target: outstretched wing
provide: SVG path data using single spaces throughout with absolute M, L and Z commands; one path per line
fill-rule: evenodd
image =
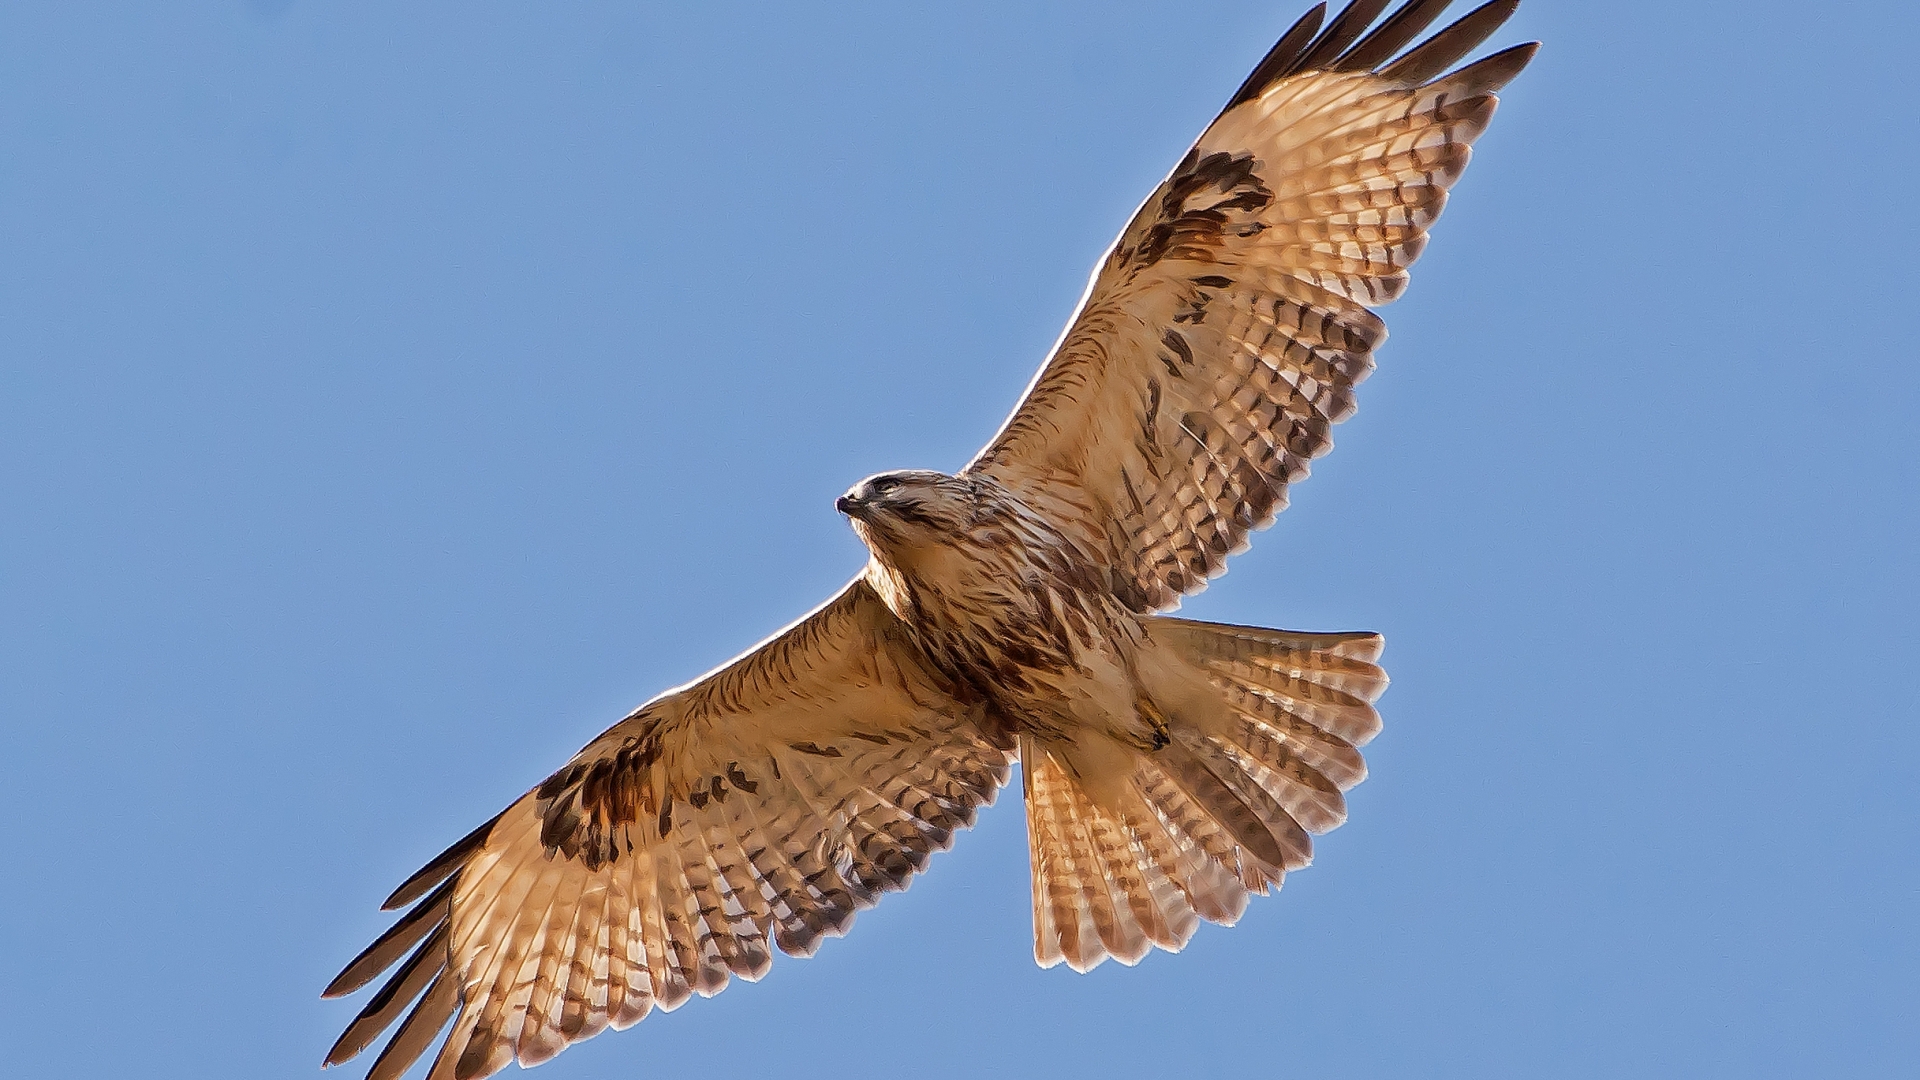
M 570 1043 L 723 988 L 732 975 L 757 980 L 771 965 L 769 941 L 791 955 L 807 955 L 884 892 L 903 888 L 1007 780 L 1012 745 L 987 720 L 985 704 L 931 671 L 864 580 L 783 633 L 709 676 L 651 702 L 592 742 L 564 768 L 403 884 L 385 906 L 417 904 L 327 987 L 329 997 L 359 989 L 398 960 L 401 966 L 341 1037 L 326 1061 L 335 1065 L 357 1055 L 419 999 L 371 1071 L 372 1078 L 395 1078 L 423 1053 L 450 1018 L 454 1023 L 430 1073 L 431 1079 L 487 1077 L 517 1057 L 524 1066 L 547 1060 Z
M 1077 314 L 1012 417 L 968 469 L 990 474 L 1110 562 L 1118 595 L 1140 612 L 1165 608 L 1198 589 L 1286 505 L 1286 488 L 1331 446 L 1330 427 L 1354 411 L 1353 389 L 1369 372 L 1386 327 L 1368 308 L 1394 300 L 1497 103 L 1493 92 L 1524 68 L 1537 46 L 1522 45 L 1443 74 L 1512 14 L 1518 0 L 1490 2 L 1397 59 L 1389 59 L 1436 18 L 1447 0 L 1413 0 L 1362 38 L 1386 0 L 1356 0 L 1317 36 L 1323 4 L 1287 33 L 1133 219 L 1100 265 Z

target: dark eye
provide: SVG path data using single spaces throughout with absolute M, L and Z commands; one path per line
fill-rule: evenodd
M 889 492 L 899 487 L 902 482 L 896 477 L 883 477 L 875 480 L 870 485 L 873 493 L 877 495 Z

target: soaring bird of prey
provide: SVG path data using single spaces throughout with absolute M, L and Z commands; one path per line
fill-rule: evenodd
M 400 886 L 385 908 L 414 905 L 324 991 L 346 995 L 399 964 L 325 1058 L 344 1063 L 401 1020 L 370 1076 L 397 1078 L 447 1029 L 429 1077 L 465 1080 L 547 1060 L 569 1044 L 767 973 L 774 948 L 802 957 L 927 866 L 1021 765 L 1030 852 L 1035 960 L 1081 970 L 1184 946 L 1202 919 L 1224 924 L 1310 859 L 1311 839 L 1345 820 L 1344 793 L 1366 775 L 1359 748 L 1378 732 L 1379 635 L 1305 633 L 1205 623 L 1160 615 L 1201 587 L 1277 513 L 1344 418 L 1386 332 L 1372 308 L 1395 299 L 1506 84 L 1535 54 L 1528 43 L 1455 67 L 1513 12 L 1518 0 L 1494 0 L 1410 49 L 1448 0 L 1412 0 L 1374 27 L 1388 0 L 1355 0 L 1322 29 L 1323 4 L 1285 33 L 1101 258 L 1080 307 L 1010 419 L 958 474 L 897 470 L 864 479 L 836 501 L 871 558 L 840 594 L 740 658 L 646 703 Z

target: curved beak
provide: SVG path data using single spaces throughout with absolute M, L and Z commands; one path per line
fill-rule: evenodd
M 864 503 L 849 496 L 844 495 L 836 499 L 835 506 L 837 511 L 850 517 L 859 517 L 864 509 Z

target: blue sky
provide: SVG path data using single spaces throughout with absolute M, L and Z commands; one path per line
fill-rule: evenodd
M 305 1076 L 357 1008 L 316 994 L 387 921 L 375 906 L 401 877 L 541 778 L 630 706 L 727 658 L 828 595 L 861 561 L 831 498 L 869 471 L 962 465 L 1014 403 L 1117 229 L 1303 3 L 838 6 L 233 2 L 0 8 L 0 804 L 13 824 L 0 844 L 0 1030 L 17 1076 Z M 1384 1077 L 1894 1075 L 1920 1067 L 1920 742 L 1911 680 L 1920 594 L 1920 376 L 1913 347 L 1916 8 L 1890 3 L 1689 5 L 1531 1 L 1493 43 L 1547 42 L 1506 99 L 1417 270 L 1356 416 L 1277 525 L 1185 612 L 1199 618 L 1386 634 L 1393 685 L 1349 823 L 1236 929 L 1204 928 L 1186 952 L 1082 976 L 1033 968 L 1019 801 L 1005 799 L 926 875 L 809 960 L 568 1051 L 538 1075 L 838 1076 L 882 1066 L 925 1075 Z

